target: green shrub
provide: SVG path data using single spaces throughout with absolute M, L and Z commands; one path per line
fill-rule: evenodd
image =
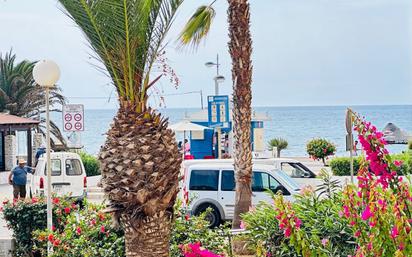
M 325 139 L 317 138 L 318 139 L 313 139 L 307 143 L 307 152 L 312 159 L 322 160 L 325 165 L 325 158 L 332 155 L 336 152 L 336 148 L 334 144 Z
M 329 167 L 330 166 L 333 173 L 333 175 L 340 176 L 350 176 L 350 158 L 348 157 L 335 157 L 337 158 L 333 158 L 329 163 Z M 355 157 L 354 160 L 353 164 L 354 170 L 354 175 L 356 175 L 359 169 L 360 165 L 360 157 Z
M 112 222 L 111 215 L 106 213 L 102 213 L 104 206 L 87 203 L 84 208 L 76 212 L 72 212 L 66 219 L 65 226 L 54 231 L 49 231 L 46 229 L 35 231 L 33 234 L 35 238 L 35 246 L 42 254 L 42 256 L 47 256 L 47 242 L 53 243 L 53 257 L 64 257 L 69 256 L 74 257 L 93 256 L 98 257 L 125 256 L 125 252 L 124 235 L 123 230 L 112 227 Z
M 78 257 L 88 256 L 99 257 L 125 257 L 123 230 L 112 227 L 111 215 L 102 212 L 104 206 L 84 202 L 84 208 L 80 209 L 68 198 L 54 198 L 53 219 L 54 231 L 47 230 L 46 215 L 46 205 L 44 197 L 40 199 L 34 198 L 32 200 L 20 201 L 13 203 L 6 201 L 3 207 L 3 214 L 8 226 L 13 230 L 13 236 L 16 240 L 16 251 L 13 256 L 22 257 L 31 256 L 36 252 L 46 256 L 47 242 L 51 241 L 54 246 L 53 257 L 61 257 L 65 256 Z M 206 213 L 199 216 L 188 217 L 178 201 L 175 210 L 175 216 L 170 243 L 172 257 L 181 257 L 180 245 L 200 242 L 203 247 L 215 253 L 230 253 L 231 249 L 229 242 L 230 232 L 228 228 L 224 226 L 214 229 L 209 229 L 209 224 L 205 219 Z
M 80 155 L 81 158 L 86 171 L 87 176 L 92 176 L 101 175 L 100 166 L 98 159 L 92 155 L 88 154 L 84 152 L 81 152 Z
M 323 184 L 318 187 L 316 191 L 310 187 L 303 188 L 301 193 L 292 205 L 294 211 L 294 215 L 301 220 L 300 232 L 305 238 L 296 239 L 303 241 L 299 242 L 294 239 L 288 238 L 280 228 L 278 218 L 279 207 L 276 204 L 281 196 L 272 194 L 275 201 L 275 207 L 265 203 L 260 203 L 256 209 L 243 215 L 242 218 L 248 233 L 242 236 L 250 243 L 249 247 L 256 249 L 256 256 L 260 257 L 267 256 L 295 257 L 302 256 L 301 252 L 295 246 L 300 244 L 305 240 L 311 244 L 304 246 L 312 249 L 313 256 L 327 256 L 346 257 L 353 254 L 356 248 L 353 242 L 352 230 L 347 221 L 339 215 L 342 209 L 342 196 L 337 181 L 332 181 L 327 172 L 322 171 L 321 176 L 323 180 Z M 285 202 L 288 206 L 291 203 Z
M 223 226 L 212 229 L 209 228 L 209 222 L 205 220 L 208 210 L 199 216 L 191 216 L 187 215 L 185 209 L 178 207 L 182 204 L 178 201 L 175 206 L 175 220 L 172 229 L 170 244 L 170 257 L 178 257 L 182 256 L 179 246 L 191 243 L 196 243 L 200 242 L 202 246 L 212 252 L 220 254 L 231 253 L 231 248 L 228 240 L 231 232 L 227 226 Z
M 46 203 L 44 198 L 37 199 L 36 197 L 32 199 L 28 199 L 24 201 L 20 200 L 15 202 L 10 202 L 6 200 L 3 207 L 3 216 L 6 221 L 7 225 L 13 232 L 13 236 L 16 240 L 16 248 L 13 256 L 19 257 L 32 256 L 33 252 L 33 242 L 32 231 L 46 229 L 47 225 L 46 216 Z M 67 210 L 70 210 L 78 208 L 69 198 L 54 198 L 53 219 L 53 224 L 56 229 L 60 229 L 63 227 L 68 215 Z

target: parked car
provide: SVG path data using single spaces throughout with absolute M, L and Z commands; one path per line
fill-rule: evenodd
M 51 172 L 52 180 L 51 178 L 52 192 L 59 196 L 65 195 L 69 195 L 80 200 L 86 197 L 87 181 L 86 173 L 81 159 L 78 154 L 69 152 L 51 152 Z M 46 156 L 45 154 L 39 158 L 34 174 L 28 174 L 27 192 L 29 192 L 30 196 L 47 194 L 47 173 L 46 169 L 47 165 Z
M 231 163 L 226 160 L 211 160 L 199 162 L 195 160 L 191 161 L 185 161 L 183 164 L 183 180 L 181 185 L 183 197 L 191 200 L 188 207 L 190 214 L 197 215 L 206 211 L 209 207 L 211 211 L 206 217 L 212 227 L 217 226 L 223 221 L 229 220 L 233 219 L 235 203 L 235 183 L 233 163 Z M 256 205 L 259 201 L 273 202 L 270 195 L 265 191 L 270 190 L 276 193 L 280 192 L 289 200 L 293 200 L 293 196 L 300 191 L 300 187 L 285 173 L 276 169 L 273 165 L 255 164 L 253 166 L 252 191 L 252 205 Z

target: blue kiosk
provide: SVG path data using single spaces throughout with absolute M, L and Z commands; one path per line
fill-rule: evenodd
M 227 113 L 227 120 L 223 120 L 228 124 L 219 124 L 222 126 L 217 126 L 210 122 L 211 108 L 210 103 L 208 108 L 195 113 L 187 114 L 184 119 L 193 123 L 210 128 L 203 131 L 194 131 L 190 133 L 190 141 L 191 155 L 196 159 L 213 159 L 219 157 L 217 140 L 220 140 L 221 144 L 221 158 L 229 158 L 232 156 L 233 150 L 232 116 L 231 107 Z M 265 114 L 252 111 L 251 132 L 251 137 L 252 151 L 259 152 L 264 151 L 266 147 L 266 143 L 264 139 L 264 122 L 271 119 Z M 217 121 L 220 121 L 219 116 L 224 114 L 220 111 L 219 104 L 217 104 Z M 213 96 L 217 98 L 221 96 Z

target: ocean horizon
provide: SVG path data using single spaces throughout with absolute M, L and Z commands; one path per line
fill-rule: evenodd
M 253 107 L 255 112 L 264 113 L 270 117 L 270 121 L 264 122 L 265 134 L 265 142 L 276 137 L 281 137 L 286 139 L 289 144 L 288 149 L 282 150 L 282 156 L 289 157 L 293 156 L 298 157 L 307 156 L 306 149 L 306 143 L 313 138 L 326 138 L 336 145 L 337 149 L 336 155 L 341 156 L 349 155 L 345 151 L 345 138 L 346 132 L 344 120 L 346 110 L 349 106 L 278 106 L 276 107 Z M 355 105 L 349 107 L 363 116 L 380 130 L 389 122 L 393 123 L 403 130 L 412 133 L 412 105 Z M 105 140 L 105 134 L 108 130 L 117 109 L 85 109 L 85 131 L 80 133 L 81 140 L 85 151 L 92 154 L 97 154 L 101 146 Z M 188 114 L 200 110 L 200 108 L 162 108 L 157 111 L 168 117 L 171 124 L 178 122 Z M 399 153 L 406 149 L 407 145 L 389 145 L 388 150 L 392 153 Z M 54 112 L 51 116 L 52 120 L 60 127 L 62 127 L 62 115 Z M 177 134 L 178 141 L 184 136 Z

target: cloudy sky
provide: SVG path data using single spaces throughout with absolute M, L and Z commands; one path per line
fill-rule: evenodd
M 251 0 L 251 27 L 253 39 L 253 105 L 260 106 L 354 105 L 363 104 L 412 104 L 412 2 L 408 0 Z M 90 51 L 82 34 L 60 10 L 55 0 L 0 0 L 0 52 L 4 53 L 12 48 L 18 59 L 36 60 L 45 58 L 55 60 L 61 68 L 62 76 L 59 83 L 72 103 L 83 103 L 88 108 L 112 108 L 116 105 L 110 80 L 90 65 Z M 195 51 L 177 52 L 175 40 L 184 23 L 197 6 L 210 1 L 198 0 L 186 0 L 169 35 L 167 50 L 170 65 L 175 69 L 182 83 L 177 90 L 164 79 L 157 87 L 166 97 L 167 107 L 200 107 L 198 94 L 179 95 L 187 92 L 203 90 L 204 95 L 212 94 L 214 89 L 213 78 L 215 70 L 203 66 L 205 62 L 212 60 L 219 54 L 222 64 L 221 72 L 227 79 L 221 86 L 221 94 L 231 94 L 230 57 L 227 52 L 227 29 L 226 14 L 227 4 L 225 0 L 217 0 L 216 5 L 217 15 L 210 34 L 205 43 Z M 95 99 L 85 97 L 103 97 Z

